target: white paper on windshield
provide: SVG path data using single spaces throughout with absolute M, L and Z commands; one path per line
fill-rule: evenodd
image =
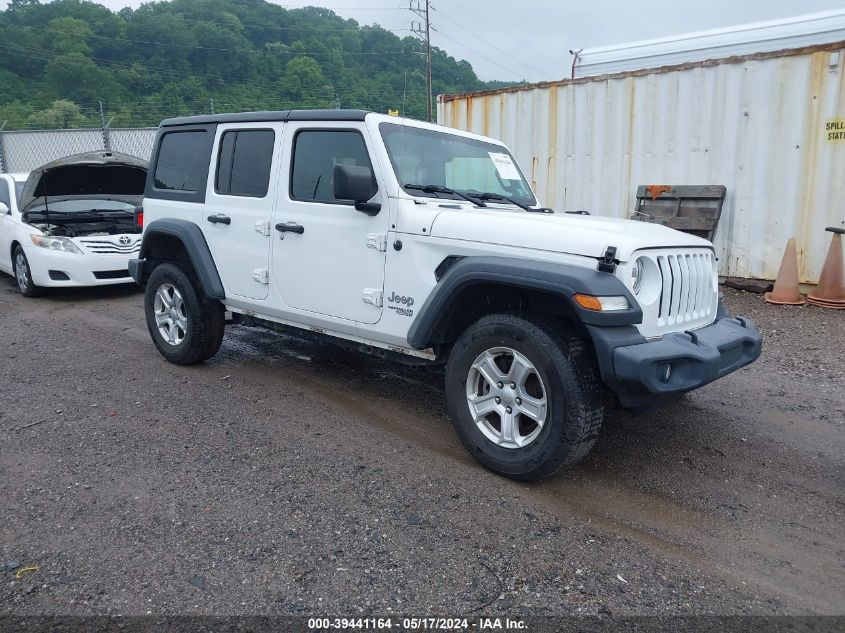
M 493 162 L 500 177 L 505 180 L 521 180 L 521 176 L 515 164 L 509 155 L 504 153 L 488 152 L 490 157 Z

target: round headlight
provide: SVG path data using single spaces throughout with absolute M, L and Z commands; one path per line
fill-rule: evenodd
M 644 267 L 644 263 L 643 258 L 638 258 L 634 263 L 632 270 L 632 289 L 635 295 L 639 293 L 641 285 Z

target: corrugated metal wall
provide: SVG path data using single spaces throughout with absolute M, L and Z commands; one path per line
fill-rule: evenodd
M 439 123 L 502 139 L 510 147 L 544 203 L 556 209 L 586 209 L 596 214 L 629 218 L 639 184 L 724 184 L 728 191 L 715 242 L 722 275 L 774 279 L 788 237 L 797 237 L 802 282 L 816 283 L 831 238 L 825 226 L 845 226 L 845 144 L 826 141 L 826 120 L 845 116 L 844 54 L 829 50 L 815 50 L 701 63 L 681 67 L 559 82 L 520 89 L 442 97 L 438 105 Z

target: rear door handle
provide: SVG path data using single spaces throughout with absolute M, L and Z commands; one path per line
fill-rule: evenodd
M 207 221 L 214 223 L 219 223 L 227 225 L 231 224 L 231 218 L 228 216 L 220 214 L 212 215 L 207 217 Z
M 292 222 L 286 223 L 279 223 L 275 225 L 275 229 L 280 232 L 290 232 L 300 234 L 304 234 L 304 227 L 296 223 Z

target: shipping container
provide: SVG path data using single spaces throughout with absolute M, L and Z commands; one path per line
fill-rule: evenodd
M 575 77 L 586 77 L 714 59 L 763 52 L 797 48 L 845 40 L 845 9 L 834 10 L 683 34 L 616 45 L 584 49 L 577 52 L 578 58 L 574 67 Z
M 443 95 L 438 98 L 438 121 L 442 124 L 502 139 L 509 145 L 534 186 L 542 203 L 559 210 L 585 210 L 601 215 L 631 218 L 638 184 L 717 184 L 727 186 L 727 195 L 715 240 L 721 275 L 768 279 L 775 278 L 788 237 L 797 237 L 801 280 L 816 283 L 831 238 L 825 226 L 845 227 L 845 97 L 843 77 L 845 41 L 791 49 L 696 61 L 672 66 L 457 95 Z

